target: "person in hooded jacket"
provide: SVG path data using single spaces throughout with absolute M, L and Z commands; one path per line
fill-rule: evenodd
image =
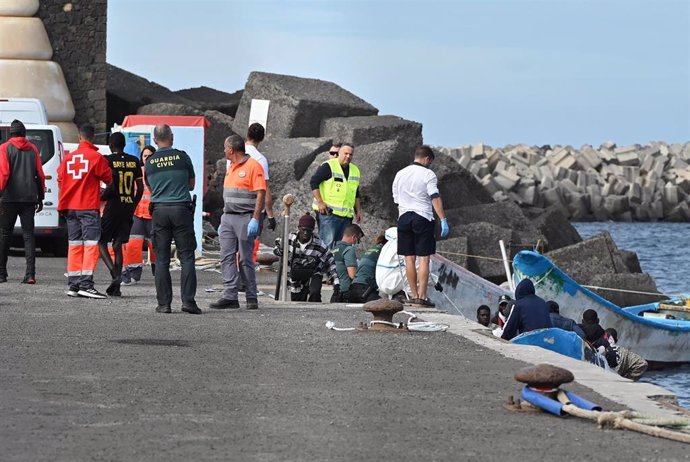
M 26 264 L 26 270 L 22 283 L 35 284 L 35 255 L 34 214 L 42 211 L 45 188 L 45 177 L 38 148 L 26 139 L 26 126 L 20 121 L 15 119 L 10 126 L 10 139 L 0 147 L 0 282 L 7 282 L 7 263 L 13 229 L 18 216 L 22 227 Z
M 539 329 L 552 327 L 551 321 L 546 303 L 543 299 L 536 295 L 534 286 L 531 280 L 527 279 L 523 279 L 518 285 L 515 292 L 515 296 L 516 300 L 510 315 L 505 325 L 501 338 L 506 340 L 510 340 L 520 334 Z

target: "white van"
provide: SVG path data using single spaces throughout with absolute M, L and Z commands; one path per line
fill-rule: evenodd
M 57 210 L 58 198 L 57 170 L 64 155 L 64 148 L 59 127 L 52 125 L 35 125 L 25 124 L 27 132 L 26 138 L 38 148 L 46 178 L 46 187 L 43 210 L 35 216 L 35 228 L 36 244 L 45 252 L 52 253 L 57 256 L 67 256 L 67 237 L 65 220 L 59 216 Z M 10 122 L 3 121 L 0 125 L 0 143 L 6 142 L 9 138 Z M 13 233 L 13 243 L 19 246 L 23 245 L 21 239 L 21 228 L 18 220 Z
M 44 125 L 48 124 L 47 112 L 42 101 L 36 98 L 4 98 L 0 97 L 0 124 L 10 124 L 15 118 L 21 121 L 26 125 L 31 124 Z

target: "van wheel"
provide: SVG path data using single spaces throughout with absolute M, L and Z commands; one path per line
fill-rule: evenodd
M 56 237 L 58 238 L 46 239 L 41 243 L 41 248 L 43 252 L 50 253 L 57 257 L 66 257 L 68 252 L 68 242 L 66 237 Z

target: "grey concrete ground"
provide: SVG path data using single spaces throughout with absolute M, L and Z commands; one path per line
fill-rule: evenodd
M 589 422 L 540 414 L 515 414 L 502 407 L 509 395 L 517 395 L 520 387 L 511 377 L 523 364 L 452 333 L 377 334 L 328 331 L 323 324 L 330 319 L 340 326 L 353 326 L 369 317 L 356 308 L 279 304 L 262 297 L 260 311 L 208 311 L 205 305 L 219 296 L 203 290 L 221 282 L 219 273 L 200 272 L 198 300 L 205 312 L 201 317 L 180 313 L 178 303 L 172 315 L 156 314 L 153 281 L 148 273 L 143 284 L 123 289 L 123 298 L 103 300 L 71 299 L 63 295 L 65 259 L 39 258 L 37 286 L 20 285 L 22 259 L 11 257 L 11 281 L 0 286 L 0 460 L 317 460 L 687 460 L 689 446 L 621 431 L 601 430 Z M 568 388 L 611 409 L 617 406 L 577 384 Z M 101 271 L 96 280 L 106 281 Z

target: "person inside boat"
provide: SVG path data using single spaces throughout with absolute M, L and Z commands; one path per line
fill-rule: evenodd
M 636 381 L 645 373 L 648 367 L 648 362 L 639 355 L 621 346 L 617 345 L 618 334 L 615 328 L 607 328 L 605 331 L 609 342 L 616 355 L 616 359 L 618 364 L 615 368 L 616 372 L 623 377 Z
M 551 300 L 546 302 L 549 309 L 549 314 L 553 327 L 559 328 L 563 330 L 575 332 L 579 336 L 583 339 L 585 339 L 585 334 L 581 328 L 578 325 L 575 320 L 566 317 L 561 315 L 559 311 L 559 306 L 557 302 Z
M 606 333 L 599 323 L 598 313 L 592 309 L 588 309 L 583 312 L 582 322 L 579 326 L 585 334 L 585 340 L 591 344 L 593 348 L 599 351 L 607 360 L 609 367 L 616 368 L 618 364 L 615 351 L 612 349 Z
M 486 305 L 480 305 L 477 309 L 477 322 L 485 327 L 489 327 L 491 315 L 491 309 Z
M 543 299 L 535 294 L 535 289 L 531 280 L 527 279 L 523 279 L 518 285 L 515 291 L 516 299 L 515 303 L 505 325 L 501 338 L 506 340 L 510 340 L 520 334 L 539 329 L 552 327 L 551 321 L 546 303 Z
M 513 305 L 511 296 L 506 295 L 499 296 L 498 309 L 494 316 L 491 318 L 490 323 L 495 325 L 502 329 L 504 326 L 507 319 L 510 314 Z

